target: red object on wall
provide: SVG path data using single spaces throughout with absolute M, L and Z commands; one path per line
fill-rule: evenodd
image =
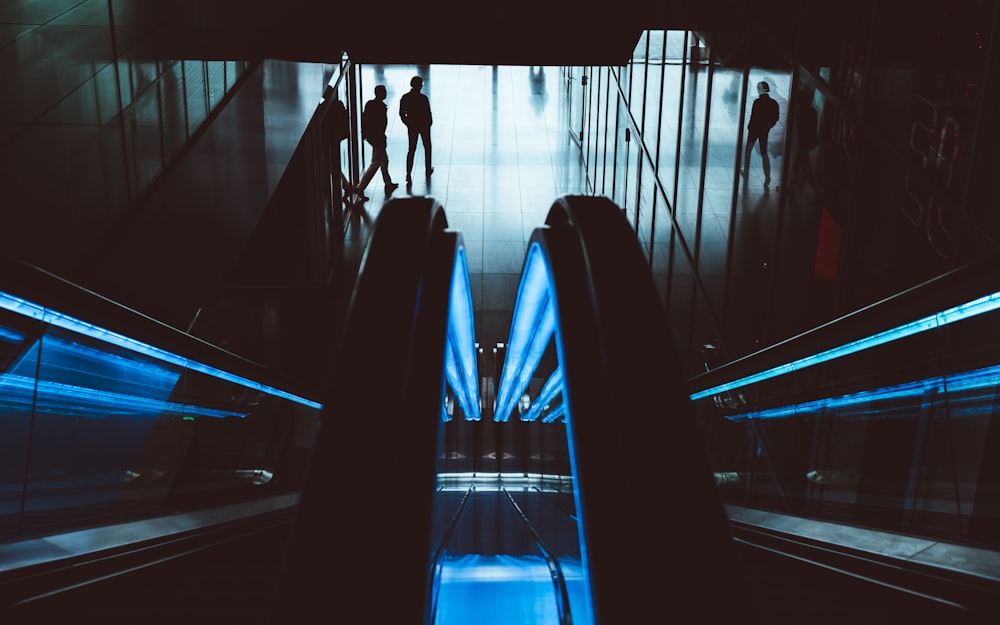
M 814 277 L 823 280 L 832 280 L 836 279 L 838 268 L 841 237 L 841 226 L 825 208 L 822 208 L 814 269 Z

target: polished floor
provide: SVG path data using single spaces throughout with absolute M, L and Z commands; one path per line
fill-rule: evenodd
M 553 200 L 565 194 L 589 194 L 579 147 L 571 138 L 565 116 L 568 107 L 567 82 L 561 68 L 494 66 L 362 66 L 360 85 L 366 102 L 378 83 L 387 86 L 389 167 L 391 178 L 401 186 L 387 195 L 378 175 L 365 192 L 371 199 L 353 210 L 347 237 L 357 242 L 364 239 L 368 224 L 376 220 L 382 205 L 393 197 L 432 196 L 444 206 L 450 227 L 461 232 L 467 249 L 476 321 L 476 338 L 482 346 L 506 342 L 527 244 L 534 229 L 542 225 Z M 422 91 L 429 97 L 433 116 L 432 137 L 433 174 L 425 179 L 423 148 L 418 141 L 412 186 L 405 183 L 407 131 L 398 116 L 399 98 L 408 91 L 411 77 L 419 74 L 425 79 Z M 370 153 L 365 151 L 365 167 Z
M 635 163 L 617 165 L 627 181 L 609 170 L 620 155 L 608 154 L 588 166 L 570 129 L 580 114 L 579 92 L 572 89 L 580 68 L 510 66 L 392 65 L 361 67 L 360 91 L 365 102 L 379 83 L 387 86 L 389 172 L 399 187 L 387 195 L 377 175 L 366 191 L 371 199 L 353 210 L 347 241 L 361 244 L 384 202 L 395 197 L 431 195 L 443 204 L 451 227 L 462 232 L 469 256 L 477 341 L 483 346 L 506 342 L 524 254 L 532 231 L 542 225 L 552 201 L 563 194 L 595 194 L 609 197 L 623 207 L 650 259 L 655 281 L 665 298 L 672 235 L 662 200 L 652 208 L 647 190 L 634 191 Z M 784 251 L 789 266 L 802 267 L 803 280 L 810 280 L 819 212 L 812 185 L 783 185 L 782 145 L 791 77 L 780 72 L 751 70 L 749 86 L 766 79 L 782 115 L 770 138 L 771 184 L 765 187 L 758 150 L 752 152 L 748 177 L 739 176 L 740 76 L 729 71 L 717 71 L 712 90 L 703 70 L 687 72 L 667 59 L 662 72 L 649 70 L 647 95 L 667 93 L 685 93 L 682 104 L 647 102 L 645 126 L 662 123 L 658 147 L 646 141 L 648 150 L 660 152 L 660 174 L 682 238 L 706 290 L 702 295 L 717 321 L 722 317 L 728 255 L 739 292 L 753 293 L 767 288 L 768 267 L 774 264 L 780 198 L 784 195 L 788 206 L 783 228 L 802 231 Z M 429 97 L 433 113 L 432 144 L 433 175 L 425 179 L 423 146 L 417 145 L 412 186 L 405 183 L 407 132 L 398 115 L 399 101 L 415 74 L 424 78 L 423 92 Z M 758 349 L 762 322 L 749 304 L 736 319 L 742 352 Z M 704 114 L 711 101 L 711 131 L 704 137 Z M 702 149 L 707 149 L 704 178 L 700 175 Z M 675 107 L 684 104 L 685 117 L 679 121 Z M 653 210 L 658 211 L 652 231 L 648 225 Z M 366 144 L 362 169 L 371 157 Z M 719 335 L 716 329 L 698 341 Z M 748 110 L 755 93 L 747 95 Z

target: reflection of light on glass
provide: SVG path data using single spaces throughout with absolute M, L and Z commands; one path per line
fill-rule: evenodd
M 548 404 L 561 394 L 563 385 L 563 373 L 561 363 L 543 385 L 536 400 L 531 406 L 527 413 L 521 416 L 521 421 L 533 421 L 537 420 L 541 413 Z M 552 422 L 551 416 L 547 415 L 546 419 L 542 422 Z
M 0 340 L 12 343 L 18 343 L 25 339 L 25 335 L 11 328 L 0 326 Z
M 456 254 L 451 283 L 448 329 L 448 338 L 446 346 L 445 375 L 448 382 L 455 394 L 454 398 L 458 403 L 465 415 L 466 420 L 481 420 L 476 359 L 476 351 L 473 321 L 473 309 L 469 282 L 467 260 L 464 247 L 460 247 Z M 444 421 L 450 421 L 453 410 L 446 410 L 442 417 Z
M 441 582 L 435 624 L 442 625 L 476 623 L 559 623 L 559 617 L 552 574 L 543 557 L 531 555 L 522 556 L 467 554 L 459 556 L 448 556 L 444 558 L 440 575 Z M 572 607 L 572 623 L 593 623 L 581 565 L 578 559 L 563 556 L 559 562 Z
M 914 407 L 923 407 L 926 402 L 941 403 L 947 400 L 951 417 L 992 414 L 997 385 L 1000 380 L 1000 365 L 976 370 L 904 383 L 892 386 L 787 406 L 726 416 L 728 420 L 739 421 L 750 419 L 773 419 L 815 415 L 825 411 L 834 411 L 840 416 L 853 417 L 887 418 L 897 416 L 910 417 L 915 415 Z
M 901 326 L 807 357 L 689 395 L 691 400 L 695 400 L 742 387 L 861 351 L 873 347 L 943 326 L 1000 308 L 1000 291 Z
M 525 393 L 531 378 L 556 330 L 555 310 L 551 300 L 547 270 L 544 258 L 537 243 L 529 248 L 520 283 L 511 325 L 510 339 L 507 345 L 504 365 L 498 387 L 494 420 L 504 422 L 508 420 L 520 397 Z
M 148 416 L 157 417 L 163 414 L 171 414 L 220 418 L 233 417 L 244 418 L 246 413 L 214 409 L 150 398 L 52 382 L 42 381 L 11 374 L 0 375 L 0 404 L 5 412 L 28 411 L 65 416 L 78 416 L 92 418 L 116 416 Z
M 155 347 L 117 333 L 51 310 L 17 297 L 0 292 L 0 307 L 21 315 L 120 347 L 136 353 L 145 355 L 160 361 L 175 365 L 269 394 L 296 402 L 309 407 L 321 409 L 321 404 L 231 373 L 220 370 Z

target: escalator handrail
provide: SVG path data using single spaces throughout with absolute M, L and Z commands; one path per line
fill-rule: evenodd
M 685 382 L 669 341 L 666 316 L 641 247 L 620 209 L 605 197 L 564 196 L 551 205 L 545 227 L 534 230 L 530 243 L 545 256 L 558 319 L 557 354 L 564 371 L 564 401 L 568 403 L 568 427 L 584 565 L 588 575 L 597 622 L 640 622 L 653 613 L 685 614 L 695 609 L 709 620 L 749 619 L 745 592 L 725 513 L 714 486 L 705 448 L 685 391 Z M 721 569 L 727 571 L 732 601 L 721 602 L 711 595 Z M 666 495 L 682 506 L 665 514 L 660 497 Z M 649 574 L 649 562 L 662 567 L 664 574 Z
M 364 254 L 349 306 L 338 358 L 329 380 L 329 395 L 301 494 L 276 600 L 276 621 L 298 616 L 308 621 L 323 613 L 377 611 L 381 621 L 423 622 L 426 618 L 432 508 L 435 485 L 453 268 L 464 247 L 461 235 L 448 229 L 443 207 L 431 196 L 391 199 L 381 209 Z M 333 567 L 338 583 L 331 584 L 314 570 Z M 392 601 L 385 601 L 385 589 L 392 589 Z
M 475 489 L 474 485 L 468 488 L 450 520 L 442 538 L 432 556 L 428 578 L 428 593 L 429 613 L 428 623 L 434 623 L 437 609 L 438 592 L 441 579 L 440 574 L 443 567 L 444 554 L 450 544 L 459 519 L 467 503 Z
M 318 400 L 321 394 L 317 389 L 303 386 L 301 382 L 155 319 L 24 261 L 0 254 L 0 290 L 44 308 L 105 329 L 153 347 L 171 352 L 191 361 L 311 400 Z
M 569 625 L 573 622 L 568 588 L 564 574 L 558 560 L 545 545 L 539 534 L 525 513 L 513 497 L 508 489 L 502 488 L 504 493 L 515 510 L 532 538 L 535 545 L 545 560 L 555 587 L 557 610 L 560 625 Z
M 1000 258 L 995 257 L 971 263 L 810 330 L 690 378 L 688 382 L 689 391 L 694 398 L 714 388 L 836 348 L 892 329 L 997 292 L 996 276 L 1000 270 Z

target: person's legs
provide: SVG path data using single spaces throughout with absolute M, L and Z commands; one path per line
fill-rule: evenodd
M 393 184 L 388 168 L 388 160 L 387 149 L 383 147 L 379 150 L 377 155 L 373 155 L 379 160 L 379 167 L 385 184 L 389 185 Z
M 406 158 L 406 178 L 407 182 L 411 182 L 411 176 L 417 141 L 417 139 L 420 134 L 418 130 L 412 127 L 407 127 L 408 135 L 408 150 Z
M 768 142 L 766 133 L 757 139 L 758 141 L 759 149 L 762 161 L 762 165 L 765 178 L 765 185 L 770 184 L 770 164 L 767 147 Z
M 380 163 L 374 156 L 371 162 L 364 172 L 361 179 L 355 189 L 357 193 L 363 192 L 367 187 L 373 177 L 380 167 Z
M 421 140 L 424 148 L 425 160 L 425 167 L 426 175 L 430 176 L 434 170 L 432 164 L 432 150 L 430 128 L 426 128 L 420 132 Z
M 742 172 L 743 176 L 748 176 L 749 170 L 749 165 L 752 148 L 757 138 L 753 135 L 748 134 L 744 152 L 743 167 Z

